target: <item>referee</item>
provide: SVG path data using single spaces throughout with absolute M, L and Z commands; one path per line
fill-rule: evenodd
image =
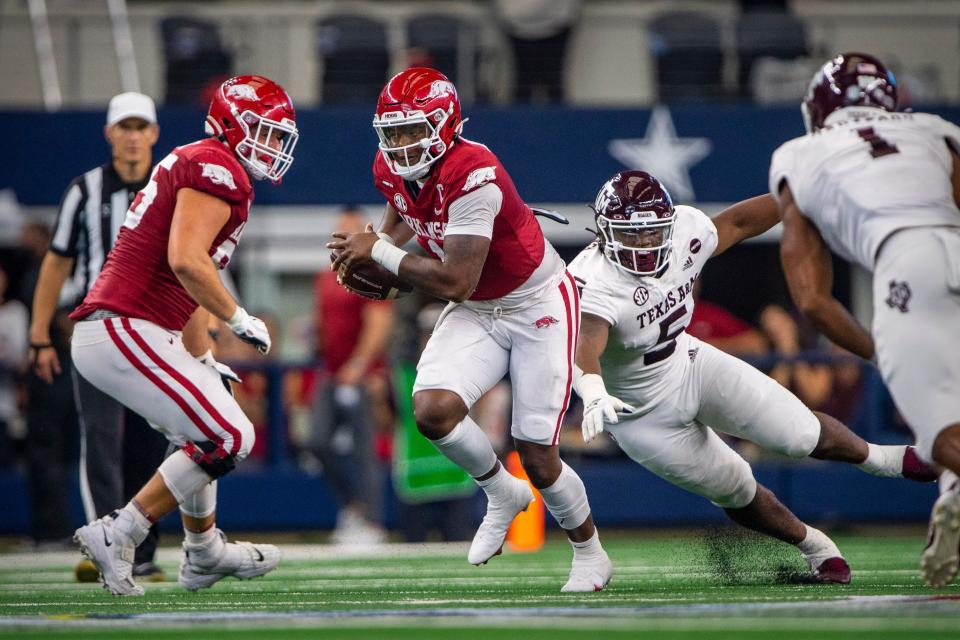
M 56 378 L 62 371 L 58 353 L 51 340 L 51 329 L 66 282 L 71 275 L 76 295 L 61 306 L 71 308 L 86 295 L 101 270 L 124 221 L 129 206 L 139 191 L 147 185 L 152 163 L 152 148 L 159 136 L 154 101 L 141 93 L 128 92 L 114 96 L 109 103 L 104 134 L 112 149 L 112 160 L 73 179 L 63 196 L 50 247 L 43 260 L 33 300 L 30 333 L 31 358 L 35 375 L 49 385 L 60 383 Z M 142 418 L 84 380 L 66 363 L 72 382 L 72 393 L 79 420 L 81 441 L 80 486 L 86 521 L 104 516 L 118 504 L 123 504 L 145 483 L 164 457 L 167 445 L 166 439 Z M 148 537 L 136 550 L 133 575 L 150 581 L 165 580 L 164 573 L 153 563 L 159 533 L 155 524 Z M 96 568 L 82 563 L 77 568 L 77 578 L 83 581 L 96 580 Z

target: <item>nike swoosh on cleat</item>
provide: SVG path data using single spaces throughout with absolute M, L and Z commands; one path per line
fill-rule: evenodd
M 258 557 L 257 560 L 259 562 L 263 562 L 265 559 L 263 555 L 258 549 L 254 548 L 254 550 Z
M 105 529 L 102 531 L 103 535 L 104 543 L 106 547 L 112 546 L 112 541 L 108 538 L 106 530 Z

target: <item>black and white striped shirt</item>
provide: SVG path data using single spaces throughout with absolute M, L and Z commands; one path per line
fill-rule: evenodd
M 138 193 L 148 182 L 149 174 L 141 181 L 134 183 L 125 183 L 114 168 L 111 161 L 85 173 L 71 182 L 62 198 L 57 219 L 53 229 L 50 250 L 58 255 L 76 259 L 72 281 L 65 287 L 60 301 L 62 306 L 73 306 L 85 296 L 100 272 L 124 221 L 128 207 Z

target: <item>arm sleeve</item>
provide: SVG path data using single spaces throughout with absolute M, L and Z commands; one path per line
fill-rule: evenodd
M 494 220 L 502 205 L 503 195 L 499 187 L 493 183 L 489 183 L 458 198 L 448 206 L 448 220 L 444 235 L 476 235 L 492 239 Z
M 86 204 L 86 194 L 81 184 L 82 180 L 76 180 L 66 191 L 61 202 L 56 221 L 53 228 L 50 250 L 59 255 L 66 257 L 74 257 L 78 254 L 77 242 L 79 233 L 83 220 L 83 210 Z

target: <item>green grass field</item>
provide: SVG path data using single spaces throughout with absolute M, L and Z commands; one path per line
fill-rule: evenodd
M 935 591 L 922 585 L 917 568 L 923 535 L 885 534 L 835 536 L 855 572 L 850 586 L 810 584 L 802 560 L 792 547 L 763 539 L 715 531 L 677 534 L 634 532 L 604 539 L 615 566 L 614 580 L 605 592 L 594 594 L 559 594 L 569 568 L 570 548 L 562 539 L 551 539 L 541 553 L 504 555 L 479 568 L 466 564 L 466 545 L 390 545 L 374 551 L 314 545 L 285 545 L 281 567 L 264 578 L 246 582 L 228 579 L 201 593 L 186 593 L 174 582 L 148 584 L 145 598 L 116 598 L 96 584 L 75 584 L 72 572 L 77 554 L 0 554 L 0 638 L 132 638 L 185 640 L 191 638 L 310 638 L 471 639 L 654 638 L 707 640 L 716 638 L 923 639 L 960 637 L 960 586 Z M 160 552 L 160 564 L 175 578 L 179 550 L 167 547 Z

